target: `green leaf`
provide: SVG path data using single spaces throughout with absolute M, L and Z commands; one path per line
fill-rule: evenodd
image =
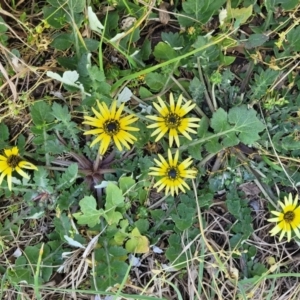
M 68 7 L 68 9 L 74 13 L 82 13 L 85 7 L 85 1 L 83 0 L 71 0 L 67 1 L 61 0 L 47 0 L 48 3 L 54 7 L 57 8 L 63 7 L 66 8 Z M 67 7 L 66 6 L 67 4 Z
M 129 266 L 124 262 L 116 260 L 114 260 L 108 264 L 104 263 L 99 263 L 95 268 L 95 274 L 97 274 L 98 275 L 94 277 L 96 278 L 91 278 L 91 280 L 92 288 L 95 289 L 94 284 L 94 280 L 96 280 L 97 288 L 97 289 L 102 290 L 106 290 L 111 287 L 121 284 L 125 277 Z
M 300 26 L 297 26 L 288 32 L 287 37 L 287 43 L 284 43 L 284 47 L 285 49 L 289 48 L 292 52 L 296 51 L 300 51 Z
M 44 167 L 40 166 L 37 171 L 34 171 L 34 175 L 33 179 L 35 183 L 39 188 L 44 189 L 45 189 L 45 191 L 49 184 L 48 173 Z
M 71 223 L 70 218 L 65 214 L 67 213 L 62 213 L 59 217 L 55 217 L 53 223 L 55 227 L 55 233 L 59 234 L 60 237 L 63 242 L 64 240 L 64 235 L 68 235 L 71 229 Z
M 213 115 L 213 116 L 211 120 L 211 127 L 214 129 L 215 133 L 222 132 L 228 132 L 224 134 L 222 143 L 224 147 L 230 147 L 238 144 L 239 140 L 236 136 L 235 132 L 234 131 L 230 131 L 233 127 L 229 124 L 228 123 L 228 116 L 226 112 L 221 108 L 219 108 Z M 213 140 L 209 142 L 212 144 Z
M 119 185 L 121 189 L 123 194 L 129 191 L 135 184 L 135 180 L 131 177 L 121 177 L 119 180 Z
M 249 38 L 245 43 L 245 47 L 246 49 L 250 49 L 261 46 L 267 41 L 269 40 L 269 36 L 268 36 L 264 34 L 251 34 Z
M 213 203 L 214 195 L 212 192 L 207 189 L 208 190 L 202 190 L 200 191 L 200 195 L 198 197 L 198 202 L 200 207 L 208 207 Z
M 236 57 L 234 56 L 223 55 L 223 53 L 220 53 L 220 60 L 223 65 L 228 66 L 232 64 L 236 59 Z
M 123 217 L 123 216 L 120 212 L 112 210 L 107 210 L 109 211 L 105 211 L 105 215 L 104 216 L 106 220 L 109 225 L 116 224 L 120 223 L 119 222 Z
M 89 67 L 88 70 L 90 78 L 93 81 L 100 82 L 105 81 L 106 78 L 103 70 L 102 72 L 98 67 L 94 65 L 94 66 Z
M 227 9 L 227 18 L 225 19 L 236 19 L 239 24 L 245 24 L 249 17 L 250 18 L 252 14 L 253 7 L 251 4 L 250 6 L 241 8 L 234 8 L 236 9 L 231 8 Z
M 3 141 L 7 141 L 9 138 L 9 132 L 8 128 L 4 123 L 0 123 L 0 130 L 1 142 Z
M 233 127 L 228 124 L 228 117 L 227 113 L 223 108 L 219 108 L 216 112 L 215 111 L 211 120 L 211 127 L 214 129 L 215 133 L 221 132 L 229 129 Z
M 161 35 L 162 40 L 168 44 L 173 48 L 179 48 L 184 46 L 185 44 L 183 36 L 181 35 L 177 32 L 173 33 L 174 32 L 162 32 Z
M 0 33 L 5 33 L 7 30 L 6 22 L 4 20 L 0 15 Z
M 193 222 L 193 218 L 195 214 L 195 209 L 191 207 L 189 207 L 182 203 L 180 203 L 177 208 L 177 214 L 172 214 L 171 217 L 173 221 L 174 221 L 177 228 L 181 231 L 183 231 L 191 227 L 194 221 Z
M 71 0 L 73 1 L 68 1 L 68 6 L 71 11 L 73 11 L 73 13 L 82 13 L 85 7 L 86 3 L 86 1 L 84 0 Z
M 174 267 L 178 269 L 185 267 L 187 263 L 188 259 L 186 256 L 187 254 L 188 256 L 187 252 L 183 253 L 181 245 L 181 240 L 180 236 L 176 234 L 172 234 L 168 239 L 169 246 L 165 253 L 167 258 L 171 263 L 176 260 Z
M 227 0 L 208 0 L 204 1 L 192 0 L 188 0 L 184 2 L 183 1 L 182 5 L 184 12 L 188 14 L 191 17 L 195 19 L 204 24 L 207 23 L 210 18 L 215 14 L 217 14 L 219 10 L 226 1 Z
M 139 87 L 139 91 L 138 93 L 141 99 L 142 99 L 153 96 L 153 94 L 146 88 L 142 86 Z
M 235 107 L 230 110 L 228 116 L 229 123 L 234 124 L 234 128 L 238 135 L 240 141 L 245 144 L 251 144 L 259 139 L 261 137 L 257 134 L 265 129 L 264 125 L 256 116 L 256 111 L 253 109 L 248 109 L 245 105 L 240 107 Z
M 66 33 L 62 33 L 60 34 L 54 38 L 55 39 L 51 42 L 51 46 L 59 50 L 64 51 L 71 47 L 71 46 L 74 42 L 74 40 L 72 34 Z
M 149 229 L 149 221 L 146 219 L 140 219 L 134 223 L 136 227 L 137 227 L 141 234 L 147 233 Z
M 61 178 L 59 182 L 59 185 L 55 188 L 58 190 L 62 190 L 66 188 L 70 187 L 77 177 L 78 171 L 78 166 L 76 163 L 72 163 L 61 176 Z
M 254 79 L 252 84 L 251 82 L 251 94 L 252 92 L 251 98 L 254 99 L 259 99 L 265 96 L 267 92 L 269 87 L 274 83 L 276 79 L 279 75 L 279 72 L 271 69 L 269 68 L 270 69 L 260 71 L 260 74 L 255 74 Z
M 258 276 L 262 276 L 263 274 L 268 272 L 268 269 L 262 264 L 258 262 L 249 261 L 247 264 L 248 270 L 249 268 L 249 272 L 251 275 L 251 277 Z
M 52 113 L 55 118 L 60 122 L 53 127 L 64 134 L 62 135 L 66 138 L 72 139 L 76 144 L 79 142 L 78 135 L 79 131 L 78 127 L 76 123 L 71 121 L 71 116 L 67 107 L 68 106 L 62 106 L 55 102 L 52 107 Z
M 203 159 L 202 154 L 202 146 L 197 145 L 193 145 L 188 147 L 188 151 L 189 155 L 190 155 L 195 159 L 199 160 L 200 162 Z
M 99 41 L 96 40 L 91 38 L 85 38 L 83 39 L 85 46 L 89 52 L 92 52 L 97 50 L 99 46 Z
M 206 89 L 205 85 L 195 76 L 190 83 L 189 88 L 189 90 L 193 99 L 198 103 L 196 104 L 202 104 L 202 103 L 204 99 L 204 93 Z
M 292 10 L 299 4 L 299 0 L 266 0 L 265 2 L 265 6 L 268 12 L 275 12 L 275 11 L 278 7 L 280 3 L 281 5 L 281 7 L 285 10 Z
M 124 206 L 125 203 L 124 202 L 125 199 L 120 188 L 111 182 L 109 182 L 106 188 L 106 198 L 105 209 L 107 210 L 113 208 L 120 207 Z
M 129 240 L 126 242 L 125 247 L 128 252 L 135 253 L 145 253 L 149 252 L 149 241 L 147 237 L 146 236 L 142 236 L 139 231 L 138 228 L 134 228 L 130 234 L 129 236 L 130 236 Z
M 163 75 L 159 73 L 155 72 L 150 72 L 152 73 L 148 73 L 145 77 L 145 81 L 149 88 L 154 91 L 160 91 L 163 87 L 164 85 L 166 80 L 166 76 Z
M 28 284 L 33 284 L 34 282 L 34 278 L 31 269 L 27 267 L 28 262 L 24 256 L 19 256 L 16 260 L 15 265 L 16 263 L 16 268 L 7 270 L 8 277 L 12 283 L 19 284 L 20 281 L 23 281 L 27 283 Z
M 176 52 L 172 47 L 167 44 L 163 42 L 159 42 L 155 47 L 153 53 L 153 54 L 157 60 L 162 61 L 164 61 L 172 59 L 177 57 L 178 56 Z
M 52 113 L 56 119 L 60 121 L 69 122 L 71 119 L 70 113 L 69 112 L 67 106 L 62 106 L 55 102 L 54 101 L 52 108 Z
M 78 224 L 84 225 L 88 225 L 91 228 L 100 223 L 100 218 L 104 213 L 103 209 L 97 210 L 96 207 L 96 201 L 94 197 L 92 196 L 87 196 L 80 200 L 79 202 L 79 206 L 80 204 L 81 211 L 73 214 L 73 215 L 78 222 Z
M 57 8 L 48 6 L 44 6 L 42 10 L 43 10 L 44 19 L 48 22 L 49 25 L 56 29 L 60 29 L 64 26 L 65 26 L 67 19 L 67 13 L 64 9 L 60 8 Z
M 149 39 L 147 37 L 144 41 L 140 51 L 140 53 L 142 60 L 148 60 L 151 53 L 152 52 L 151 47 L 151 43 Z
M 42 126 L 46 124 L 54 121 L 54 118 L 51 113 L 51 109 L 49 105 L 43 101 L 39 101 L 41 102 L 35 102 L 31 108 L 30 111 L 33 122 L 36 126 Z

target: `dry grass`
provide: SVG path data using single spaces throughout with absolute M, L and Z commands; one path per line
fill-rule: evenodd
M 186 268 L 180 270 L 173 268 L 177 264 L 176 259 L 171 265 L 164 255 L 150 252 L 141 256 L 139 267 L 132 267 L 124 280 L 122 291 L 118 285 L 113 287 L 108 291 L 117 296 L 108 299 L 130 299 L 130 294 L 135 294 L 134 299 L 141 299 L 145 296 L 156 298 L 174 299 L 229 300 L 235 299 L 274 300 L 286 300 L 299 299 L 300 286 L 298 276 L 300 272 L 299 242 L 279 243 L 268 235 L 271 226 L 265 221 L 268 216 L 267 200 L 263 196 L 265 191 L 253 181 L 249 192 L 245 192 L 246 198 L 252 210 L 254 233 L 242 243 L 257 250 L 252 263 L 260 262 L 268 269 L 261 277 L 249 273 L 247 250 L 241 252 L 237 249 L 232 249 L 230 240 L 232 236 L 231 230 L 236 221 L 225 206 L 225 195 L 216 195 L 214 202 L 207 210 L 198 208 L 198 218 L 192 226 L 199 229 L 199 233 L 191 242 L 185 231 L 181 237 L 182 254 L 186 255 L 188 263 Z M 29 129 L 32 121 L 28 109 L 35 102 L 45 98 L 50 103 L 54 100 L 59 100 L 66 104 L 72 102 L 71 111 L 80 97 L 79 93 L 71 93 L 64 90 L 61 85 L 45 76 L 47 71 L 63 71 L 56 61 L 57 53 L 50 45 L 54 32 L 44 26 L 41 13 L 34 13 L 34 6 L 40 4 L 33 1 L 15 3 L 14 7 L 9 2 L 1 1 L 0 13 L 8 27 L 7 34 L 9 43 L 5 46 L 0 43 L 0 68 L 1 78 L 0 95 L 1 99 L 0 112 L 0 120 L 9 127 L 12 145 L 21 134 L 25 135 L 28 150 L 33 137 Z M 0 297 L 5 300 L 24 299 L 37 299 L 36 290 L 24 282 L 15 285 L 4 276 L 5 271 L 13 271 L 16 258 L 26 247 L 47 242 L 47 236 L 54 231 L 53 219 L 58 212 L 54 210 L 47 210 L 52 200 L 46 197 L 37 199 L 36 203 L 45 207 L 46 215 L 37 219 L 26 219 L 31 203 L 25 202 L 22 196 L 3 197 L 0 203 L 0 228 L 2 233 L 0 237 L 0 270 L 2 275 Z M 89 286 L 89 279 L 94 276 L 93 272 L 96 264 L 94 253 L 96 244 L 89 232 L 86 237 L 89 242 L 88 251 L 80 248 L 64 255 L 62 262 L 47 283 L 38 286 L 41 299 L 49 300 L 56 299 L 99 299 L 98 292 Z M 167 249 L 167 239 L 171 232 L 163 232 L 158 245 L 163 251 Z M 26 21 L 20 21 L 23 11 L 27 12 Z M 30 266 L 33 277 L 35 268 Z M 198 194 L 195 186 L 195 200 Z M 66 51 L 65 56 L 71 54 Z M 16 55 L 18 50 L 20 57 Z

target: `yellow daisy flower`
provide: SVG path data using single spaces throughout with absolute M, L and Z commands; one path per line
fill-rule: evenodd
M 110 110 L 104 102 L 101 103 L 97 101 L 98 107 L 100 112 L 96 111 L 93 107 L 92 109 L 96 117 L 95 118 L 87 116 L 84 116 L 85 121 L 82 123 L 97 127 L 97 129 L 88 130 L 83 134 L 87 135 L 91 134 L 93 135 L 97 135 L 96 139 L 91 143 L 91 147 L 95 145 L 96 143 L 101 142 L 99 152 L 102 156 L 106 152 L 112 139 L 119 150 L 122 151 L 122 145 L 129 149 L 130 149 L 129 143 L 132 144 L 137 140 L 134 136 L 126 131 L 139 131 L 139 129 L 134 127 L 128 126 L 139 119 L 133 115 L 129 115 L 124 117 L 121 116 L 125 103 L 122 103 L 117 111 L 116 109 L 117 104 L 115 100 L 111 105 Z
M 158 188 L 158 192 L 165 188 L 166 188 L 166 196 L 170 191 L 172 196 L 174 196 L 174 193 L 178 194 L 180 190 L 185 193 L 185 188 L 190 189 L 184 180 L 186 178 L 195 178 L 197 173 L 196 170 L 187 169 L 193 162 L 191 157 L 187 158 L 183 162 L 179 164 L 178 161 L 179 155 L 179 151 L 177 150 L 173 159 L 171 151 L 172 150 L 168 149 L 168 162 L 164 159 L 162 155 L 158 154 L 160 161 L 154 158 L 154 160 L 158 167 L 149 167 L 153 171 L 148 174 L 150 175 L 163 177 L 153 186 Z
M 193 104 L 191 100 L 187 101 L 183 106 L 182 103 L 183 97 L 184 96 L 180 95 L 175 106 L 174 98 L 172 92 L 170 95 L 170 105 L 169 109 L 159 96 L 158 99 L 159 104 L 153 102 L 153 104 L 161 116 L 148 116 L 146 117 L 157 122 L 146 127 L 151 128 L 157 128 L 152 134 L 151 136 L 157 135 L 155 142 L 159 141 L 169 130 L 169 146 L 172 147 L 173 141 L 174 139 L 178 148 L 180 145 L 178 134 L 178 132 L 185 136 L 187 139 L 192 140 L 192 139 L 188 132 L 193 133 L 197 133 L 192 127 L 196 128 L 200 125 L 192 123 L 201 121 L 199 118 L 184 118 L 185 115 L 194 108 L 196 104 Z
M 0 186 L 5 176 L 7 176 L 8 187 L 10 191 L 11 189 L 12 191 L 12 173 L 14 170 L 18 172 L 21 176 L 27 179 L 29 179 L 29 178 L 28 174 L 23 171 L 22 168 L 26 169 L 37 170 L 37 167 L 31 163 L 28 162 L 22 159 L 19 155 L 19 150 L 16 146 L 11 149 L 4 149 L 4 155 L 0 155 Z
M 275 218 L 268 219 L 269 222 L 277 222 L 277 224 L 270 232 L 272 237 L 281 231 L 280 237 L 279 238 L 279 242 L 283 238 L 286 233 L 289 241 L 291 240 L 292 230 L 297 236 L 300 240 L 300 233 L 298 228 L 300 228 L 300 207 L 298 204 L 298 195 L 296 195 L 294 201 L 293 201 L 291 192 L 288 197 L 284 197 L 284 202 L 278 201 L 282 209 L 282 212 L 274 211 L 270 212 L 276 216 Z

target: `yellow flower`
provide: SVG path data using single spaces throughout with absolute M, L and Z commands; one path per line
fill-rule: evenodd
M 178 194 L 180 190 L 185 193 L 185 189 L 183 188 L 189 189 L 189 187 L 184 180 L 186 178 L 195 178 L 197 171 L 195 170 L 187 169 L 193 162 L 191 157 L 187 158 L 183 162 L 179 164 L 178 161 L 179 155 L 179 151 L 177 150 L 173 159 L 171 152 L 172 150 L 168 149 L 168 162 L 161 156 L 163 155 L 158 154 L 160 161 L 154 158 L 154 160 L 158 167 L 149 167 L 153 171 L 148 174 L 150 175 L 163 177 L 153 186 L 158 187 L 158 192 L 165 188 L 166 188 L 166 196 L 170 191 L 172 196 L 174 196 L 174 193 Z
M 298 228 L 300 228 L 300 207 L 298 204 L 298 195 L 296 195 L 294 201 L 293 201 L 291 192 L 288 197 L 284 197 L 284 202 L 278 201 L 282 209 L 282 212 L 274 211 L 270 212 L 276 216 L 275 218 L 268 219 L 269 222 L 277 222 L 277 224 L 270 232 L 272 237 L 281 231 L 280 237 L 279 238 L 279 242 L 283 238 L 286 233 L 289 241 L 291 240 L 292 230 L 300 240 L 300 233 Z
M 172 147 L 173 141 L 174 139 L 178 148 L 180 145 L 178 134 L 178 132 L 185 136 L 187 139 L 192 140 L 192 139 L 188 132 L 193 133 L 198 133 L 190 127 L 199 127 L 199 125 L 192 122 L 198 122 L 201 120 L 198 118 L 184 118 L 185 115 L 195 107 L 191 100 L 187 101 L 184 105 L 181 105 L 184 96 L 180 95 L 177 103 L 175 106 L 173 95 L 171 92 L 170 97 L 170 107 L 169 109 L 160 97 L 158 97 L 159 106 L 157 103 L 153 103 L 153 104 L 161 116 L 146 116 L 151 119 L 157 122 L 146 127 L 150 128 L 154 128 L 158 127 L 152 134 L 151 136 L 157 135 L 155 142 L 159 141 L 169 130 L 169 146 Z
M 93 107 L 92 109 L 96 117 L 95 118 L 87 116 L 84 116 L 85 121 L 82 123 L 97 127 L 97 129 L 89 130 L 83 134 L 89 135 L 87 134 L 97 135 L 96 139 L 91 143 L 91 147 L 97 143 L 101 141 L 99 152 L 102 156 L 106 152 L 112 139 L 119 150 L 122 151 L 122 145 L 124 145 L 127 149 L 131 149 L 128 143 L 133 144 L 136 138 L 126 131 L 139 131 L 139 129 L 134 127 L 128 126 L 139 119 L 133 115 L 129 115 L 121 118 L 121 116 L 125 103 L 120 106 L 118 110 L 116 110 L 116 101 L 113 101 L 110 110 L 104 102 L 100 103 L 97 100 L 98 107 L 100 112 L 96 111 Z
M 23 171 L 22 168 L 26 169 L 37 170 L 37 167 L 31 163 L 28 162 L 23 160 L 19 155 L 19 150 L 16 146 L 11 149 L 4 149 L 4 155 L 0 155 L 0 186 L 5 176 L 7 176 L 8 187 L 10 191 L 11 189 L 12 191 L 12 173 L 14 170 L 18 172 L 21 176 L 27 179 L 29 179 L 29 178 L 28 174 Z

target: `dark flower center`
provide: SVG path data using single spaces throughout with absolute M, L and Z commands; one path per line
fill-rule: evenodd
M 21 158 L 17 155 L 12 155 L 7 158 L 7 162 L 8 166 L 14 169 L 14 168 L 18 166 L 18 165 L 21 160 Z
M 104 132 L 109 135 L 111 136 L 117 134 L 120 130 L 120 123 L 116 120 L 109 120 L 104 123 Z
M 292 211 L 287 211 L 284 215 L 284 220 L 289 223 L 290 223 L 294 220 L 295 216 L 295 213 Z
M 169 113 L 165 118 L 166 123 L 168 127 L 173 128 L 177 128 L 180 124 L 181 119 L 180 116 L 179 116 L 175 113 Z
M 173 180 L 177 179 L 179 174 L 178 173 L 178 169 L 175 167 L 170 167 L 167 172 L 167 175 L 169 179 Z

